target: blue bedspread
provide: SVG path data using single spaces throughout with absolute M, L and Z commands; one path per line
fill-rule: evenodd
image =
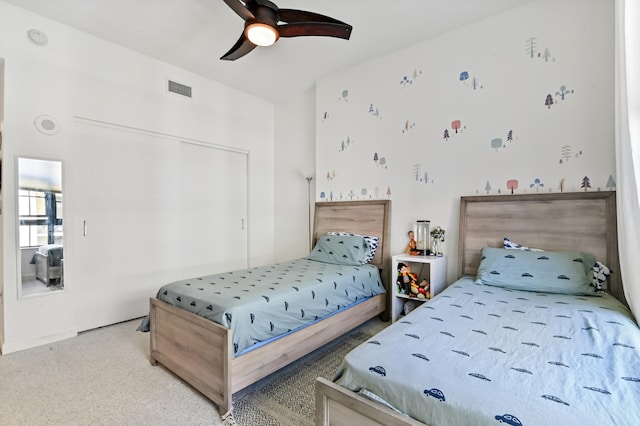
M 500 422 L 515 425 L 640 425 L 640 331 L 627 308 L 610 296 L 587 297 L 517 291 L 474 284 L 470 278 L 462 278 L 436 297 L 367 341 L 347 355 L 337 376 L 336 383 L 355 391 L 366 390 L 383 399 L 401 411 L 431 426 L 456 425 L 494 425 Z
M 377 267 L 370 264 L 355 266 L 338 265 L 303 259 L 267 266 L 182 280 L 161 287 L 156 298 L 211 320 L 231 329 L 235 356 L 255 345 L 309 324 L 357 302 L 385 292 Z

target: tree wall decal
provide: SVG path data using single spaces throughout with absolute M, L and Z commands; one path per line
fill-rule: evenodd
M 525 49 L 528 54 L 529 54 L 530 58 L 534 58 L 537 50 L 537 41 L 536 37 L 532 37 L 528 39 L 527 39 L 525 43 Z
M 414 175 L 415 181 L 419 181 L 420 180 L 421 170 L 421 165 L 419 164 L 415 164 L 413 167 L 413 172 L 412 174 Z
M 566 87 L 565 85 L 561 85 L 560 89 L 556 92 L 556 96 L 560 96 L 561 100 L 565 100 L 565 97 L 569 92 Z
M 539 192 L 539 188 L 544 187 L 544 185 L 541 181 L 540 178 L 536 178 L 533 183 L 530 184 L 530 188 L 536 188 L 537 192 Z
M 488 179 L 484 188 L 485 192 L 487 193 L 485 194 L 490 194 L 490 193 L 492 189 L 491 185 L 490 184 L 490 183 Z
M 564 192 L 565 184 L 565 179 L 561 177 L 558 188 L 560 192 Z

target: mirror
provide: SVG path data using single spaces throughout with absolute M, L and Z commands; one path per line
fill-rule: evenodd
M 20 276 L 19 295 L 23 296 L 46 294 L 64 289 L 63 221 L 62 162 L 28 158 L 17 158 L 18 180 L 17 197 L 18 215 L 18 257 Z

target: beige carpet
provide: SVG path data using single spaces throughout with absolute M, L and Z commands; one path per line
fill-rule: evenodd
M 0 357 L 0 425 L 223 425 L 216 406 L 163 367 L 154 367 L 148 362 L 149 334 L 135 331 L 139 321 L 135 320 L 83 333 L 72 339 Z M 375 319 L 269 377 L 234 395 L 234 413 L 237 423 L 242 426 L 267 425 L 299 425 L 312 424 L 314 417 L 314 397 L 313 382 L 316 376 L 332 377 L 343 355 L 360 341 L 380 330 L 387 324 Z

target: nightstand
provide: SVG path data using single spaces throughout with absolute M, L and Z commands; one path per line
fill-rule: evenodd
M 404 303 L 408 300 L 414 300 L 420 302 L 425 302 L 430 299 L 411 298 L 407 295 L 401 294 L 396 283 L 399 263 L 405 263 L 411 268 L 411 272 L 417 274 L 418 278 L 418 283 L 424 279 L 430 282 L 430 294 L 431 299 L 446 287 L 446 258 L 443 256 L 439 257 L 433 256 L 413 256 L 405 254 L 392 256 L 392 266 L 390 288 L 392 292 L 391 311 L 391 321 L 394 322 L 403 314 Z

